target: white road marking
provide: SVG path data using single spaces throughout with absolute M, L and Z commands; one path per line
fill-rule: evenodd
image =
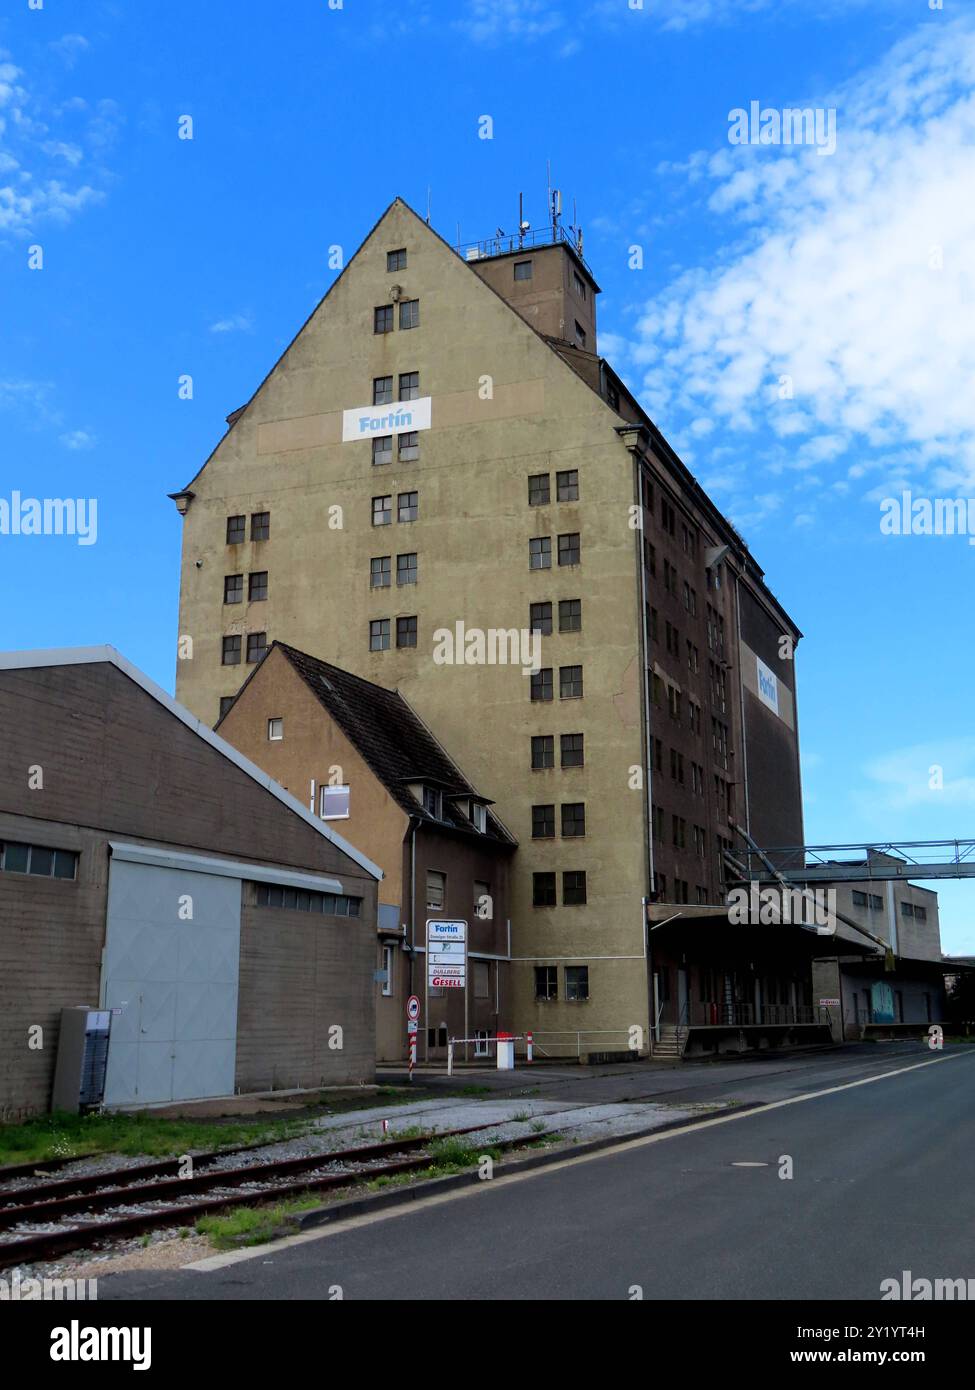
M 420 1214 L 432 1207 L 478 1195 L 485 1186 L 494 1189 L 522 1182 L 571 1167 L 610 1157 L 713 1127 L 766 1114 L 777 1109 L 838 1093 L 940 1063 L 972 1055 L 965 1050 L 868 1077 L 769 1103 L 756 1108 L 718 1115 L 712 1119 L 627 1141 L 593 1153 L 568 1157 L 558 1162 L 521 1173 L 510 1174 L 391 1208 L 328 1223 L 323 1226 L 258 1247 L 208 1257 L 181 1267 L 198 1272 L 212 1272 L 232 1265 L 390 1219 Z

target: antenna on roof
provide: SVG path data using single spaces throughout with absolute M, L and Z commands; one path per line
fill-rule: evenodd
M 431 219 L 431 201 L 432 191 L 430 186 L 428 186 L 427 195 L 427 208 L 426 221 L 427 225 L 430 225 Z

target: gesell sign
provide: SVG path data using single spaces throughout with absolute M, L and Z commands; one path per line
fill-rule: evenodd
M 343 442 L 388 435 L 397 435 L 403 432 L 425 430 L 431 427 L 432 397 L 426 397 L 408 401 L 354 408 L 343 411 Z

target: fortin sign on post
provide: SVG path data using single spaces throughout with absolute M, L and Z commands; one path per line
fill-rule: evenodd
M 427 920 L 427 952 L 428 986 L 432 988 L 466 988 L 467 921 Z

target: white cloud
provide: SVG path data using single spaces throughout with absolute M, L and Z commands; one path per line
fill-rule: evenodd
M 61 57 L 67 67 L 72 68 L 80 56 L 90 48 L 89 41 L 82 35 L 75 33 L 69 33 L 50 43 L 50 48 Z
M 737 219 L 738 241 L 713 265 L 686 271 L 663 293 L 644 306 L 628 354 L 631 365 L 643 369 L 642 394 L 653 416 L 668 429 L 687 430 L 701 416 L 741 430 L 770 429 L 800 469 L 837 457 L 853 446 L 885 449 L 888 469 L 938 467 L 942 484 L 975 485 L 975 198 L 975 24 L 937 22 L 896 46 L 882 63 L 838 92 L 802 102 L 837 107 L 838 147 L 835 156 L 822 158 L 809 148 L 726 146 L 709 160 L 710 205 L 725 226 Z M 791 377 L 794 399 L 780 399 L 779 383 Z
M 209 328 L 210 333 L 221 334 L 251 330 L 253 326 L 250 316 L 245 314 L 236 314 L 212 323 Z
M 78 429 L 59 435 L 59 442 L 66 448 L 73 451 L 86 451 L 95 447 L 96 437 L 88 431 L 82 429 Z
M 975 738 L 960 738 L 939 743 L 933 742 L 906 747 L 873 760 L 864 767 L 869 786 L 854 795 L 864 812 L 875 816 L 878 810 L 920 810 L 937 811 L 944 807 L 954 810 L 975 806 Z
M 547 36 L 560 29 L 564 21 L 561 6 L 556 0 L 467 0 L 465 12 L 455 25 L 475 43 L 493 45 L 512 40 L 530 42 Z
M 0 233 L 25 238 L 34 237 L 46 221 L 66 221 L 105 196 L 98 186 L 105 173 L 94 160 L 103 153 L 122 117 L 112 101 L 101 101 L 92 109 L 80 98 L 68 97 L 54 104 L 36 99 L 7 51 L 0 52 Z M 68 35 L 61 42 L 78 52 L 85 41 L 79 35 Z

